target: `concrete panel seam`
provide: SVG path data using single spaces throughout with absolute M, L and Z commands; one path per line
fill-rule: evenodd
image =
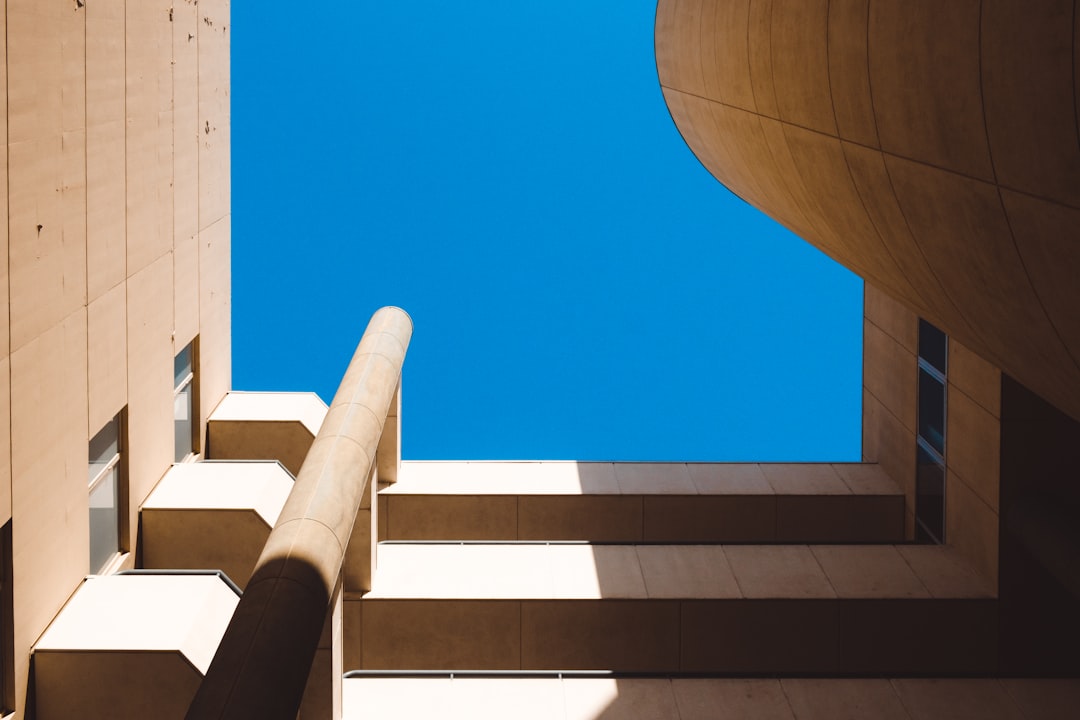
M 825 62 L 827 82 L 829 88 L 830 104 L 833 116 L 834 126 L 837 130 L 837 136 L 840 136 L 839 122 L 836 111 L 835 100 L 833 89 L 830 56 L 829 50 L 830 46 L 829 40 L 831 9 L 831 0 L 827 0 L 826 5 L 826 23 L 825 42 L 826 64 Z M 851 172 L 849 167 L 848 171 L 850 176 Z M 876 229 L 871 220 L 871 225 Z M 853 177 L 852 181 L 854 185 Z
M 935 281 L 942 289 L 942 295 L 957 311 L 957 316 L 961 318 L 972 334 L 982 345 L 987 346 L 985 339 L 976 328 L 979 324 L 971 322 L 970 318 L 966 317 L 946 287 L 942 282 L 923 249 L 918 236 L 912 229 L 899 196 L 896 192 L 896 187 L 886 157 L 901 157 L 880 150 L 882 155 L 885 174 L 893 200 L 903 220 L 905 228 L 911 238 L 924 264 Z M 948 172 L 952 171 L 924 163 L 919 163 L 928 167 L 934 167 L 940 171 Z M 986 181 L 975 178 L 967 178 L 984 183 Z M 920 162 L 905 158 L 901 158 L 913 162 Z M 953 173 L 960 176 L 967 177 L 960 173 Z
M 864 314 L 864 321 L 873 326 L 884 335 L 894 342 L 899 349 L 914 360 L 916 359 L 916 355 L 907 349 L 903 344 L 900 339 L 888 332 L 888 330 L 880 325 Z
M 970 401 L 988 414 L 1000 423 L 1000 415 L 985 406 L 969 393 L 958 386 L 949 378 L 947 388 L 949 392 L 955 392 L 961 394 Z
M 984 133 L 986 140 L 986 150 L 999 202 L 1012 243 L 1024 274 L 1042 312 L 1062 347 L 1073 362 L 1075 368 L 1080 372 L 1080 361 L 1063 338 L 1060 331 L 1047 311 L 1046 306 L 1038 291 L 1037 286 L 1032 280 L 1016 237 L 1002 194 L 1002 187 L 998 180 L 993 154 L 993 148 L 990 138 L 987 115 L 985 108 L 985 74 L 983 70 L 983 5 L 981 1 L 979 6 L 978 55 L 980 81 L 979 86 L 980 108 L 983 120 Z M 1074 92 L 1074 117 L 1076 112 L 1076 96 Z M 1077 125 L 1078 139 L 1080 141 L 1080 125 Z M 1075 31 L 1074 33 L 1073 53 L 1075 57 Z M 1074 0 L 1074 25 L 1075 23 L 1075 12 L 1076 0 Z M 1076 62 L 1074 58 L 1073 68 L 1075 73 Z
M 868 145 L 851 139 L 828 133 L 761 112 L 748 110 L 742 107 L 666 85 L 661 85 L 662 89 L 677 93 L 722 106 L 729 109 L 776 121 L 786 125 L 829 138 L 837 139 L 845 143 L 872 151 L 886 157 L 897 158 L 958 177 L 993 186 L 1050 204 L 1073 210 L 1080 210 L 1080 205 L 1075 205 L 1006 184 L 995 185 L 985 179 L 926 161 L 909 157 Z
M 920 573 L 915 568 L 911 563 L 905 553 L 901 552 L 896 552 L 901 558 L 926 592 L 928 597 L 935 598 L 935 594 L 932 592 Z
M 340 540 L 333 529 L 324 522 L 316 518 L 305 516 L 303 517 L 290 518 L 279 524 L 276 524 L 273 529 L 277 529 L 294 523 L 311 522 L 321 526 L 327 530 L 344 553 L 345 548 L 342 548 Z
M 946 467 L 949 475 L 959 480 L 970 493 L 990 512 L 996 517 L 1000 517 L 1000 513 L 996 510 L 984 499 L 979 491 L 961 475 L 957 471 L 952 465 Z
M 777 110 L 777 114 L 779 117 L 780 106 L 775 87 L 775 67 L 773 49 L 773 40 L 772 36 L 773 30 L 773 16 L 774 2 L 770 0 L 769 5 L 768 34 L 770 66 L 770 83 L 772 87 L 773 101 Z M 753 78 L 751 75 L 751 84 L 753 87 Z
M 899 425 L 910 432 L 915 433 L 915 429 L 909 428 L 905 422 L 900 418 L 875 394 L 864 384 L 863 387 L 864 392 L 865 392 L 876 400 L 880 408 L 894 418 Z
M 1047 322 L 1053 330 L 1055 336 L 1067 355 L 1072 360 L 1076 370 L 1080 373 L 1080 360 L 1065 341 L 1053 319 L 1047 311 L 1044 301 L 1038 290 L 1038 284 L 1033 282 L 1014 232 L 1009 214 L 1004 202 L 1001 185 L 995 184 L 996 192 L 1008 232 L 1025 278 Z

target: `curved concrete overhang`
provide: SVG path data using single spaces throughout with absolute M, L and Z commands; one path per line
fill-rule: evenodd
M 655 35 L 658 75 L 671 115 L 690 148 L 710 172 L 729 189 L 973 349 L 1074 418 L 1080 418 L 1080 134 L 1077 107 L 1080 84 L 1080 15 L 1073 0 L 742 0 L 658 0 Z

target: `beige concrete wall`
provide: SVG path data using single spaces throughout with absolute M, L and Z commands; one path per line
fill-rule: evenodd
M 941 328 L 1075 418 L 1080 418 L 1080 286 L 1080 145 L 1077 141 L 1075 44 L 1080 21 L 1072 0 L 978 2 L 974 0 L 659 0 L 656 21 L 656 56 L 660 84 L 676 125 L 703 165 L 731 190 Z
M 136 548 L 137 508 L 171 463 L 173 452 L 173 355 L 198 336 L 200 342 L 200 425 L 230 384 L 229 315 L 229 3 L 225 0 L 96 0 L 83 4 L 62 0 L 0 0 L 0 43 L 5 46 L 6 64 L 0 64 L 0 138 L 6 138 L 0 176 L 7 202 L 1 203 L 0 306 L 0 522 L 13 517 L 12 552 L 16 717 L 24 713 L 30 647 L 87 572 L 88 543 L 87 440 L 125 406 L 128 412 L 129 487 L 126 549 Z
M 981 574 L 996 586 L 998 581 L 1001 444 L 1001 371 L 953 338 L 948 344 L 948 369 L 946 447 L 946 543 L 953 547 Z
M 865 286 L 864 313 L 863 413 L 863 461 L 877 462 L 905 493 L 905 532 L 908 540 L 914 537 L 918 332 L 918 316 L 867 282 Z
M 998 532 L 999 524 L 1001 371 L 952 337 L 948 344 L 948 380 L 946 410 L 946 544 L 955 548 L 972 567 L 996 586 L 998 571 Z M 878 463 L 906 493 L 906 532 L 909 540 L 914 538 L 918 367 L 918 316 L 870 284 L 865 285 L 863 460 Z

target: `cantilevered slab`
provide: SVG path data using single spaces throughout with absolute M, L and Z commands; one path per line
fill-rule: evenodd
M 173 465 L 144 504 L 142 510 L 143 546 L 143 565 L 147 568 L 178 569 L 221 569 L 241 587 L 245 586 L 257 560 L 293 486 L 293 477 L 276 461 L 211 461 Z
M 34 679 L 36 694 L 36 717 L 41 720 L 140 718 L 181 719 L 212 659 L 239 597 L 217 576 L 134 576 L 95 577 L 84 582 L 34 647 Z
M 939 551 L 910 553 L 907 545 L 657 545 L 382 543 L 372 592 L 345 600 L 345 656 L 348 669 L 609 670 L 625 672 L 805 675 L 991 675 L 997 668 L 997 602 L 992 590 L 956 557 Z
M 314 393 L 229 392 L 208 418 L 208 457 L 212 459 L 278 460 L 294 475 L 298 474 L 304 459 L 327 413 L 327 405 Z
M 1080 679 L 947 679 L 723 678 L 656 678 L 572 676 L 490 677 L 448 674 L 423 677 L 359 676 L 344 681 L 344 719 L 349 720 L 395 720 L 438 717 L 468 717 L 474 720 L 513 718 L 565 718 L 569 720 L 640 717 L 696 719 L 710 717 L 769 718 L 822 718 L 869 717 L 893 720 L 914 717 L 955 717 L 963 713 L 982 718 L 1072 718 L 1080 698 Z M 909 708 L 917 708 L 918 714 L 909 715 Z
M 380 491 L 380 539 L 392 540 L 577 540 L 604 542 L 893 542 L 904 540 L 904 497 L 900 488 L 874 463 L 804 463 L 782 464 L 730 463 L 615 463 L 559 461 L 476 462 L 402 462 L 398 483 Z

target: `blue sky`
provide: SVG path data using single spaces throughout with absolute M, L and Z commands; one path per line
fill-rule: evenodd
M 404 455 L 415 459 L 858 460 L 860 449 L 862 283 L 859 279 L 726 191 L 704 170 L 680 138 L 661 97 L 653 53 L 654 0 L 472 0 L 466 3 L 380 3 L 366 1 L 274 11 L 264 4 L 236 3 L 232 7 L 233 269 L 234 388 L 254 390 L 315 390 L 328 402 L 369 317 L 380 305 L 401 305 L 416 325 L 404 376 Z

